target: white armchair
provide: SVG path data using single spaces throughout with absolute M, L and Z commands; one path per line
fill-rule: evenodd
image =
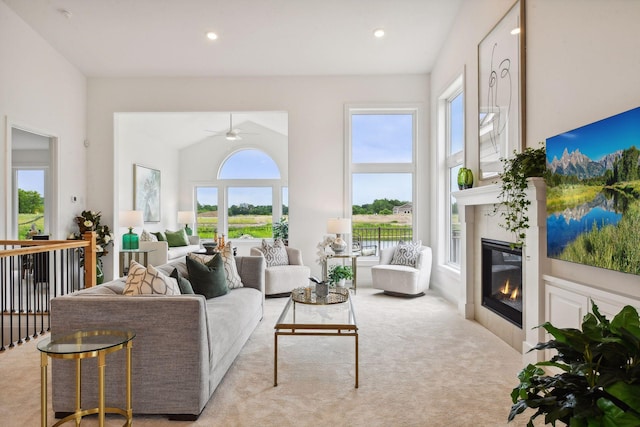
M 422 296 L 429 286 L 432 264 L 432 252 L 430 247 L 421 246 L 416 263 L 415 268 L 407 265 L 399 265 L 391 264 L 396 246 L 388 248 L 382 249 L 380 255 L 380 264 L 372 267 L 372 276 L 373 288 L 383 290 L 386 294 L 409 296 Z
M 303 265 L 301 250 L 293 248 L 287 246 L 286 248 L 289 264 L 287 265 L 267 266 L 265 270 L 265 295 L 274 295 L 290 293 L 294 289 L 300 287 L 307 286 L 309 282 L 310 270 L 308 266 Z M 255 256 L 265 256 L 259 247 L 254 247 L 250 249 L 250 255 Z

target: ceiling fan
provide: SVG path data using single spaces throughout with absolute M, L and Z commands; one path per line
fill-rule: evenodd
M 233 126 L 233 116 L 234 115 L 230 114 L 230 122 L 229 129 L 226 133 L 221 132 L 211 131 L 209 132 L 213 132 L 217 135 L 214 136 L 220 136 L 224 135 L 226 140 L 233 141 L 242 140 L 241 133 L 244 134 L 252 134 L 250 133 L 244 132 L 239 129 L 234 129 Z

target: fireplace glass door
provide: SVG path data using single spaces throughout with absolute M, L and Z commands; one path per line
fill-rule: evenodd
M 487 239 L 482 239 L 482 305 L 518 326 L 522 328 L 522 275 L 522 251 L 518 248 L 512 248 L 509 243 Z

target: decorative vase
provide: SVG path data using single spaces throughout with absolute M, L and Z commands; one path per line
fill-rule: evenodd
M 343 287 L 341 288 L 345 287 L 346 283 L 346 279 L 344 278 L 341 279 L 340 278 L 337 284 L 338 287 Z
M 104 276 L 102 262 L 100 258 L 96 258 L 96 284 L 98 285 L 103 284 L 104 280 Z
M 459 170 L 457 178 L 458 186 L 460 190 L 468 189 L 473 187 L 473 174 L 471 170 L 467 168 L 463 167 Z
M 328 294 L 328 290 L 329 286 L 327 282 L 316 283 L 315 292 L 317 297 L 322 298 L 326 297 Z

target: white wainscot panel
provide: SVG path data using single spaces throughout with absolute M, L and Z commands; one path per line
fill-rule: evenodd
M 597 305 L 600 313 L 610 320 L 626 305 L 630 305 L 640 310 L 640 300 L 601 289 L 546 275 L 542 277 L 545 285 L 545 319 L 557 327 L 566 328 L 564 327 L 580 328 L 584 315 L 591 311 L 591 300 Z
M 546 311 L 545 320 L 560 328 L 580 328 L 584 316 L 588 311 L 588 297 L 557 287 L 545 282 L 545 291 Z

